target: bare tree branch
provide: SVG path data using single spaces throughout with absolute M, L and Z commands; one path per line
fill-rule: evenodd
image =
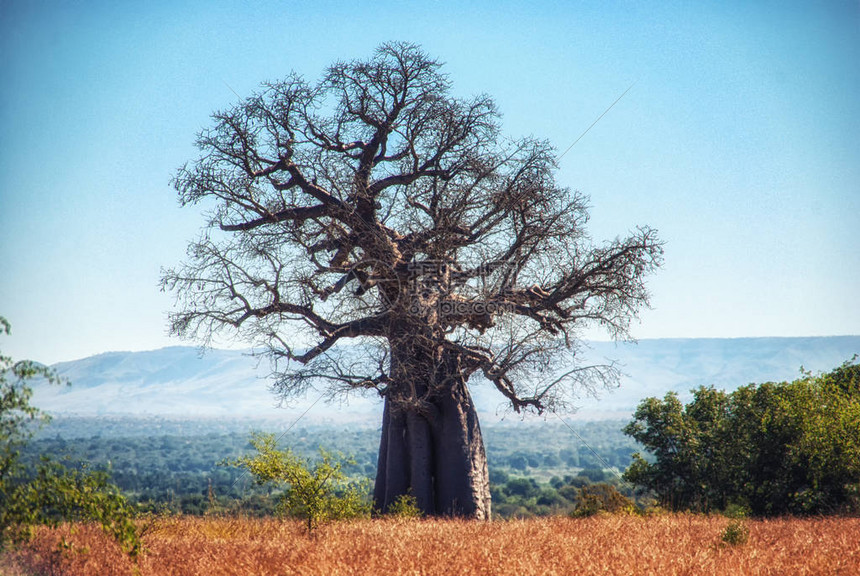
M 200 158 L 179 170 L 174 182 L 183 203 L 209 203 L 211 224 L 201 241 L 190 245 L 187 263 L 164 273 L 161 285 L 177 295 L 178 311 L 171 315 L 172 332 L 207 343 L 223 332 L 268 347 L 271 358 L 287 361 L 279 383 L 300 389 L 312 381 L 327 382 L 339 390 L 370 388 L 414 401 L 452 383 L 451 369 L 466 381 L 473 376 L 489 379 L 516 410 L 541 410 L 561 404 L 569 386 L 611 381 L 611 371 L 579 365 L 579 358 L 563 352 L 575 348 L 584 327 L 601 326 L 614 338 L 628 338 L 630 323 L 648 302 L 646 279 L 662 262 L 662 245 L 654 230 L 645 227 L 605 245 L 594 245 L 586 231 L 588 197 L 557 185 L 555 151 L 547 142 L 534 139 L 510 140 L 500 137 L 498 110 L 485 94 L 467 101 L 452 97 L 439 64 L 411 44 L 384 44 L 370 60 L 335 63 L 316 85 L 294 76 L 270 84 L 234 108 L 213 114 L 213 126 L 199 135 Z M 338 351 L 379 341 L 387 351 L 383 362 L 356 372 Z M 573 362 L 541 385 L 534 383 L 534 375 L 555 362 Z

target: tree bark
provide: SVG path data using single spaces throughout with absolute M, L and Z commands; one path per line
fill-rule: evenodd
M 413 377 L 409 389 L 417 393 L 420 401 L 416 403 L 405 401 L 400 388 L 385 396 L 377 475 L 374 492 L 375 505 L 384 514 L 401 495 L 413 495 L 418 506 L 425 515 L 466 517 L 487 520 L 491 518 L 491 502 L 486 455 L 477 414 L 466 383 L 460 374 L 444 369 L 442 376 L 437 369 L 432 386 Z M 418 370 L 418 374 L 433 377 L 428 371 Z

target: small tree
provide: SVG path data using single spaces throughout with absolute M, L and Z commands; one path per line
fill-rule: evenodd
M 13 361 L 11 357 L 0 355 L 0 505 L 0 511 L 7 508 L 8 502 L 2 499 L 11 484 L 11 480 L 18 471 L 20 450 L 32 436 L 35 428 L 32 424 L 46 423 L 49 419 L 47 415 L 30 404 L 32 389 L 26 384 L 29 380 L 40 377 L 57 384 L 61 379 L 47 367 L 31 361 Z M 12 331 L 9 322 L 0 316 L 0 334 L 8 334 Z
M 274 434 L 255 434 L 250 441 L 257 453 L 243 456 L 227 463 L 245 469 L 253 475 L 258 484 L 273 484 L 285 489 L 281 497 L 281 507 L 284 512 L 292 516 L 305 519 L 308 533 L 312 533 L 322 522 L 351 518 L 369 514 L 370 508 L 365 487 L 348 479 L 342 470 L 343 464 L 350 463 L 320 448 L 320 459 L 314 464 L 297 456 L 290 450 L 278 450 Z
M 44 456 L 36 469 L 29 469 L 20 462 L 20 451 L 32 436 L 37 425 L 49 422 L 49 416 L 30 404 L 32 392 L 28 382 L 41 377 L 51 383 L 64 382 L 52 369 L 32 361 L 15 362 L 9 357 L 0 355 L 0 546 L 10 540 L 25 538 L 34 524 L 56 526 L 59 522 L 80 520 L 97 522 L 133 556 L 139 553 L 141 545 L 137 529 L 133 521 L 134 511 L 116 486 L 110 483 L 106 472 L 69 468 Z M 9 334 L 11 330 L 9 322 L 0 316 L 0 332 Z

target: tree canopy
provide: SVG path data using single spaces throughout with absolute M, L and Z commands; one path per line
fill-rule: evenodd
M 676 509 L 712 510 L 723 509 L 732 504 L 747 507 L 757 515 L 828 513 L 860 509 L 860 365 L 853 361 L 818 376 L 807 374 L 794 382 L 750 384 L 730 393 L 702 387 L 694 391 L 692 401 L 684 406 L 675 393 L 669 393 L 663 400 L 648 398 L 640 404 L 625 432 L 644 445 L 652 458 L 637 455 L 625 474 L 627 480 L 654 491 L 663 505 Z
M 370 61 L 338 62 L 314 85 L 295 75 L 264 85 L 264 89 L 232 108 L 213 115 L 215 124 L 199 134 L 200 159 L 180 169 L 174 181 L 183 205 L 210 200 L 209 225 L 201 240 L 189 246 L 189 261 L 180 269 L 166 271 L 163 283 L 180 297 L 181 307 L 172 317 L 172 332 L 207 342 L 217 331 L 232 329 L 252 342 L 269 347 L 275 360 L 294 360 L 309 367 L 281 371 L 281 393 L 299 393 L 315 379 L 352 387 L 385 389 L 393 380 L 384 358 L 341 365 L 333 348 L 343 340 L 392 337 L 392 324 L 404 319 L 412 330 L 457 353 L 466 376 L 477 371 L 494 383 L 515 407 L 547 407 L 555 397 L 553 388 L 526 389 L 534 379 L 513 377 L 544 368 L 548 356 L 574 344 L 579 327 L 600 323 L 614 336 L 624 337 L 639 308 L 647 303 L 644 277 L 659 264 L 663 248 L 652 229 L 642 228 L 630 236 L 595 248 L 586 231 L 588 197 L 555 184 L 556 153 L 549 143 L 532 138 L 512 140 L 501 135 L 497 106 L 486 94 L 467 100 L 451 97 L 449 79 L 440 72 L 441 65 L 412 44 L 384 44 Z

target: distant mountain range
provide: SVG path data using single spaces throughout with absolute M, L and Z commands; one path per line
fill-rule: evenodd
M 374 397 L 351 399 L 348 404 L 325 404 L 314 394 L 281 409 L 266 380 L 268 362 L 236 350 L 209 350 L 202 354 L 194 347 L 171 347 L 146 352 L 111 352 L 53 366 L 72 386 L 35 385 L 34 404 L 47 411 L 58 414 L 199 417 L 278 416 L 288 419 L 310 409 L 304 420 L 315 424 L 379 422 L 382 404 Z M 586 396 L 573 402 L 580 408 L 573 418 L 584 419 L 627 418 L 641 399 L 674 391 L 687 398 L 689 390 L 704 384 L 730 390 L 752 382 L 793 380 L 799 376 L 801 366 L 814 372 L 827 371 L 860 353 L 860 336 L 835 337 L 641 340 L 638 344 L 591 342 L 586 357 L 591 362 L 617 361 L 624 373 L 618 389 L 601 391 L 597 399 Z M 503 398 L 486 383 L 473 387 L 473 395 L 484 422 L 513 417 L 504 410 Z

